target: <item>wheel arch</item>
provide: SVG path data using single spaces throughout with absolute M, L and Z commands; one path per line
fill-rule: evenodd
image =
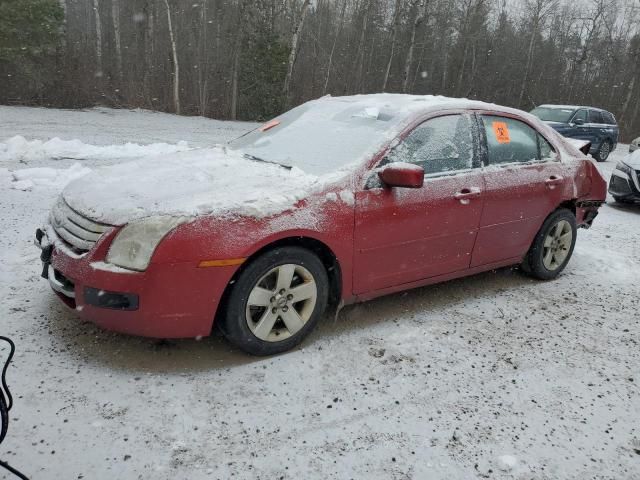
M 214 325 L 218 324 L 219 318 L 222 313 L 225 309 L 230 294 L 237 279 L 251 263 L 255 259 L 267 252 L 282 247 L 302 247 L 316 254 L 325 267 L 329 280 L 329 308 L 337 308 L 342 299 L 342 289 L 343 283 L 341 266 L 337 256 L 327 244 L 315 238 L 307 236 L 288 236 L 273 241 L 267 244 L 262 246 L 250 255 L 236 271 L 227 285 L 224 291 L 215 314 Z

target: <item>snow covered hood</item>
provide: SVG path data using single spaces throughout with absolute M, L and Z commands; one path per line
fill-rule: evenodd
M 79 213 L 96 221 L 112 225 L 122 225 L 141 218 L 158 215 L 183 216 L 216 215 L 239 215 L 261 217 L 272 215 L 292 207 L 300 200 L 308 196 L 313 187 L 319 185 L 318 179 L 295 168 L 287 169 L 281 166 L 250 160 L 221 148 L 211 148 L 180 153 L 120 164 L 96 170 L 70 183 L 63 191 L 62 196 L 69 206 Z
M 636 170 L 640 170 L 640 150 L 637 150 L 631 154 L 624 159 L 624 163 Z

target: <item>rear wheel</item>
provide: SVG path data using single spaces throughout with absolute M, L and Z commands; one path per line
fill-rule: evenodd
M 608 158 L 611 152 L 612 144 L 608 140 L 604 140 L 601 144 L 599 148 L 594 155 L 594 158 L 599 162 L 605 162 Z
M 244 351 L 256 355 L 270 355 L 288 350 L 299 344 L 316 325 L 326 309 L 329 289 L 328 277 L 324 266 L 317 256 L 305 249 L 298 247 L 284 247 L 272 250 L 257 258 L 240 274 L 229 297 L 221 328 L 228 340 Z
M 564 270 L 572 255 L 577 235 L 576 219 L 573 213 L 566 209 L 559 209 L 550 215 L 545 221 L 537 234 L 531 247 L 523 262 L 523 270 L 537 279 L 548 280 L 555 278 Z

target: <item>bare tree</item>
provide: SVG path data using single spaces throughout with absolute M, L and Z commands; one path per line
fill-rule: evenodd
M 168 0 L 164 0 L 167 13 L 167 23 L 169 32 L 173 62 L 173 93 L 174 109 L 177 114 L 181 114 L 180 91 L 180 71 L 176 38 L 174 32 L 173 24 L 170 6 Z
M 112 4 L 112 18 L 114 34 L 115 53 L 116 67 L 116 73 L 119 85 L 122 81 L 123 72 L 122 67 L 122 51 L 121 40 L 120 17 L 120 9 L 119 0 L 111 0 Z
M 287 71 L 284 82 L 283 91 L 286 106 L 289 106 L 291 99 L 291 80 L 295 63 L 297 58 L 299 38 L 302 31 L 307 13 L 311 4 L 311 0 L 304 0 L 301 11 L 300 16 L 292 34 L 290 46 L 290 53 L 288 63 Z
M 93 6 L 95 22 L 95 40 L 96 62 L 96 68 L 97 76 L 101 78 L 103 75 L 103 64 L 102 60 L 103 56 L 102 29 L 99 0 L 93 0 Z
M 345 13 L 347 4 L 347 0 L 343 0 L 341 12 L 340 17 L 339 26 L 337 30 L 334 38 L 329 56 L 326 74 L 323 90 L 323 95 L 326 94 L 331 74 L 333 63 L 333 59 L 337 43 L 343 28 L 345 20 Z
M 416 10 L 414 21 L 412 25 L 411 34 L 408 51 L 405 62 L 403 73 L 403 80 L 402 91 L 407 94 L 408 90 L 411 67 L 413 62 L 417 29 L 424 20 L 427 4 L 427 0 L 415 0 L 414 3 Z
M 397 36 L 400 24 L 400 17 L 402 9 L 402 0 L 396 0 L 395 5 L 391 28 L 391 40 L 390 51 L 384 76 L 382 87 L 382 91 L 386 91 L 387 85 L 392 64 L 394 58 Z

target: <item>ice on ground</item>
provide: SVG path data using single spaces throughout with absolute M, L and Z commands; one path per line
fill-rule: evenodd
M 57 137 L 47 141 L 37 140 L 28 140 L 21 136 L 14 136 L 0 143 L 0 162 L 18 161 L 27 162 L 46 160 L 58 160 L 63 159 L 84 160 L 88 159 L 99 160 L 116 158 L 127 159 L 153 155 L 167 154 L 189 150 L 189 146 L 186 141 L 181 141 L 176 144 L 158 143 L 147 145 L 142 145 L 134 143 L 128 143 L 121 145 L 97 146 L 84 143 L 79 140 L 62 140 Z

